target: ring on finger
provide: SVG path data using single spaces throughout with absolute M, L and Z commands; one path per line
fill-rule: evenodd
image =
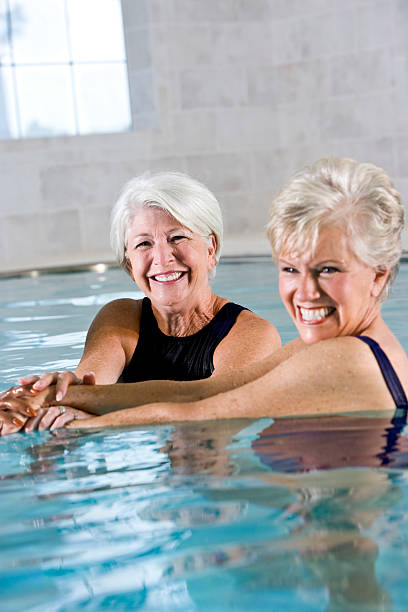
M 66 411 L 66 407 L 62 405 L 59 406 L 60 415 L 64 414 Z

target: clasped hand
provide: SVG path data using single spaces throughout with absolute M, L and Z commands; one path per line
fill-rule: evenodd
M 0 395 L 0 435 L 4 436 L 24 429 L 25 433 L 37 429 L 41 431 L 48 429 L 52 430 L 63 427 L 72 420 L 88 418 L 90 416 L 87 412 L 63 405 L 57 405 L 64 397 L 69 386 L 79 384 L 95 384 L 95 375 L 91 373 L 85 374 L 81 380 L 71 372 L 65 372 L 61 373 L 55 372 L 19 379 L 20 384 L 9 389 Z

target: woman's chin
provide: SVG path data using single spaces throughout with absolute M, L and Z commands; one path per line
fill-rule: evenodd
M 335 337 L 337 335 L 332 327 L 329 330 L 328 326 L 318 325 L 308 325 L 302 324 L 297 326 L 299 333 L 301 338 L 305 344 L 312 344 Z
M 186 291 L 185 287 L 172 285 L 174 286 L 161 287 L 157 288 L 149 294 L 152 303 L 157 306 L 171 307 L 172 305 L 176 305 L 185 302 L 188 296 L 188 291 Z

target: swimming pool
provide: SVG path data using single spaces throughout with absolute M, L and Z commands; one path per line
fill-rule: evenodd
M 270 419 L 179 424 L 174 426 L 138 427 L 82 433 L 67 431 L 20 434 L 0 439 L 0 593 L 3 611 L 141 610 L 145 611 L 180 610 L 367 611 L 408 610 L 405 569 L 408 564 L 408 471 L 408 440 L 404 434 L 389 444 L 387 419 L 368 415 L 311 419 L 289 419 L 276 424 Z M 74 367 L 80 355 L 88 326 L 97 309 L 115 297 L 138 296 L 129 279 L 118 269 L 0 280 L 0 391 L 9 387 L 20 374 Z M 297 335 L 276 294 L 276 273 L 269 261 L 222 263 L 214 283 L 215 291 L 249 307 L 275 323 L 286 341 Z M 384 307 L 385 318 L 408 352 L 408 333 L 405 322 L 408 265 L 403 265 L 391 298 Z

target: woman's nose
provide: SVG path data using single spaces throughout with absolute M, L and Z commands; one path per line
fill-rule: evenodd
M 174 261 L 174 255 L 172 245 L 167 242 L 158 242 L 154 245 L 153 252 L 153 260 L 154 264 L 162 266 L 169 263 L 169 262 Z
M 298 299 L 303 301 L 312 300 L 319 298 L 321 294 L 320 288 L 317 275 L 309 272 L 307 273 L 299 275 L 299 284 L 297 290 L 297 295 Z

